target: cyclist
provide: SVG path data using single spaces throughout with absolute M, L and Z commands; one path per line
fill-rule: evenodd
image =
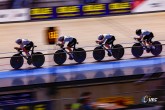
M 154 46 L 152 46 L 152 39 L 154 36 L 152 32 L 145 30 L 141 29 L 137 29 L 136 31 L 136 35 L 139 36 L 134 38 L 134 39 L 140 41 L 142 41 L 146 48 L 148 49 L 153 48 L 154 50 Z M 147 45 L 148 45 L 148 46 L 147 47 Z
M 31 58 L 31 56 L 29 52 L 32 47 L 34 46 L 33 42 L 26 39 L 17 38 L 15 42 L 16 43 L 21 46 L 19 47 L 13 47 L 18 50 L 23 50 L 28 58 L 29 61 Z
M 78 40 L 70 36 L 62 36 L 58 38 L 58 41 L 61 42 L 57 44 L 63 47 L 64 46 L 67 41 L 68 43 L 66 48 L 69 50 L 69 59 L 72 60 L 73 58 L 72 49 L 71 48 L 76 45 L 77 41 Z
M 116 40 L 114 35 L 108 34 L 101 34 L 98 36 L 98 40 L 96 40 L 96 43 L 102 44 L 106 44 L 105 45 L 108 49 L 108 56 L 111 56 L 112 54 L 111 49 L 114 45 L 113 42 Z M 111 44 L 111 47 L 110 46 Z

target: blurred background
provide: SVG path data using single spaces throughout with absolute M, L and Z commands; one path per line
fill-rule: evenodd
M 164 33 L 165 25 L 165 0 L 0 0 L 0 34 L 1 38 L 0 43 L 0 107 L 1 110 L 84 110 L 160 110 L 164 110 L 165 104 L 165 74 L 164 41 L 165 31 Z M 14 70 L 11 66 L 10 57 L 17 52 L 12 48 L 16 46 L 15 39 L 19 37 L 30 39 L 37 45 L 36 50 L 42 52 L 45 56 L 46 61 L 41 68 L 36 68 L 30 64 L 30 66 L 25 62 L 22 68 L 18 70 Z M 71 35 L 78 39 L 79 43 L 78 46 L 84 48 L 87 52 L 87 57 L 84 63 L 78 64 L 73 61 L 66 61 L 64 65 L 58 65 L 54 63 L 53 54 L 60 48 L 55 45 L 57 38 L 62 35 Z M 159 56 L 155 57 L 148 53 L 144 53 L 142 58 L 137 59 L 132 56 L 130 49 L 134 42 L 131 36 L 135 36 L 135 30 L 138 28 L 147 29 L 153 32 L 155 36 L 154 40 L 159 40 L 162 44 L 163 48 L 162 52 Z M 110 59 L 107 55 L 103 62 L 97 62 L 93 59 L 92 54 L 93 50 L 96 46 L 95 41 L 100 33 L 112 33 L 117 36 L 115 42 L 123 45 L 125 49 L 125 56 L 120 60 Z M 49 32 L 55 32 L 55 36 L 53 39 L 49 39 Z

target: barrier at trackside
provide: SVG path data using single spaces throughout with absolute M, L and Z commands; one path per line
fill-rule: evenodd
M 32 8 L 31 11 L 31 20 L 40 20 L 62 18 L 80 17 L 90 16 L 99 15 L 104 15 L 121 14 L 129 14 L 131 11 L 131 3 L 129 2 L 121 2 L 119 3 L 110 3 L 94 4 L 84 5 L 66 6 L 51 7 L 37 8 Z
M 164 11 L 165 9 L 165 1 L 163 0 L 133 0 L 130 2 L 129 0 L 125 2 L 111 3 L 99 3 L 83 5 L 62 6 L 52 7 L 46 7 L 36 8 L 28 9 L 30 8 L 18 9 L 12 9 L 0 10 L 0 23 L 3 22 L 11 22 L 24 21 L 43 20 L 51 20 L 59 18 L 65 18 L 84 17 L 88 16 L 107 15 L 122 14 L 126 14 L 146 12 L 160 11 Z
M 27 8 L 23 9 L 12 9 L 0 10 L 0 22 L 9 22 L 22 21 L 26 21 L 30 20 L 30 18 L 29 9 Z
M 101 3 L 82 5 L 64 6 L 52 7 L 34 8 L 32 8 L 30 12 L 31 20 L 48 20 L 60 18 L 66 18 L 83 17 L 89 16 L 106 15 L 123 14 L 129 14 L 133 13 L 146 12 L 161 11 L 165 10 L 165 1 L 163 0 L 132 0 L 132 2 L 126 1 L 127 2 L 109 3 Z

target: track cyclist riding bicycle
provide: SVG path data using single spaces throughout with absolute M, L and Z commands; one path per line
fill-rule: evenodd
M 72 60 L 73 59 L 73 55 L 72 52 L 73 52 L 71 48 L 76 45 L 77 41 L 78 40 L 70 36 L 62 36 L 58 38 L 58 41 L 61 42 L 57 44 L 60 45 L 62 48 L 64 46 L 67 41 L 68 43 L 66 48 L 69 50 L 69 59 Z
M 153 48 L 154 50 L 154 46 L 152 46 L 152 39 L 154 36 L 152 32 L 145 30 L 141 29 L 137 29 L 136 31 L 136 35 L 139 36 L 134 38 L 134 39 L 140 41 L 142 41 L 146 48 L 148 49 Z M 149 52 L 149 51 L 148 50 L 148 52 Z
M 33 42 L 26 39 L 17 38 L 15 42 L 16 43 L 21 46 L 19 47 L 14 47 L 14 49 L 19 50 L 23 50 L 28 58 L 28 60 L 31 60 L 31 56 L 29 52 L 32 47 L 34 46 Z
M 113 42 L 116 40 L 114 35 L 108 34 L 100 34 L 98 37 L 98 41 L 97 39 L 96 43 L 101 44 L 105 44 L 105 46 L 109 49 L 108 52 L 108 56 L 111 56 L 112 54 L 111 49 L 114 45 Z M 111 47 L 110 46 L 111 44 Z

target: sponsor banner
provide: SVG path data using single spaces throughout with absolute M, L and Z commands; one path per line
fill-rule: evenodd
M 131 9 L 131 7 L 130 2 L 121 2 L 119 3 L 105 3 L 95 4 L 81 5 L 65 6 L 61 6 L 49 8 L 35 8 L 31 9 L 31 20 L 36 20 L 51 19 L 62 18 L 79 17 L 87 16 L 102 15 L 116 14 L 129 13 Z
M 23 9 L 14 9 L 0 10 L 0 22 L 6 22 L 21 21 L 25 21 L 30 20 L 29 11 L 29 9 L 27 8 Z
M 132 3 L 132 10 L 139 6 L 141 4 L 145 1 L 147 0 L 133 0 Z
M 56 18 L 61 18 L 66 17 L 64 18 L 69 17 L 76 17 L 81 16 L 81 6 L 60 6 L 58 7 L 54 7 L 54 12 L 56 13 L 54 13 Z
M 165 10 L 165 0 L 146 0 L 140 3 L 140 4 L 133 8 L 132 13 L 145 12 L 161 11 Z M 137 2 L 135 0 L 135 2 L 133 4 Z
M 43 101 L 45 102 L 40 102 L 28 103 L 20 104 L 10 105 L 4 106 L 0 106 L 0 110 L 51 110 L 51 102 L 49 101 Z
M 134 100 L 134 98 L 133 97 L 123 96 L 113 96 L 109 97 L 101 98 L 97 99 L 97 102 L 104 103 L 116 103 L 120 105 L 122 103 L 124 105 L 131 105 L 135 103 Z
M 106 9 L 107 11 L 107 4 L 90 4 L 88 5 L 83 5 L 82 8 L 82 16 L 96 15 L 106 15 L 107 13 Z
M 48 7 L 44 8 L 33 8 L 30 10 L 31 20 L 38 20 L 51 19 L 55 18 L 54 15 L 53 8 L 51 7 Z
M 108 4 L 108 10 L 109 12 L 107 13 L 112 14 L 117 14 L 130 13 L 131 9 L 131 6 L 130 2 L 122 2 L 118 3 L 112 3 Z

